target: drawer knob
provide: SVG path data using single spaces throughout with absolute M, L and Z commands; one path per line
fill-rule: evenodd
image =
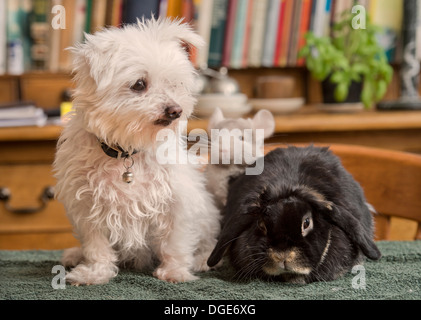
M 27 207 L 17 208 L 11 207 L 9 202 L 11 198 L 11 193 L 9 189 L 5 187 L 0 187 L 0 201 L 4 202 L 4 206 L 7 211 L 18 214 L 22 214 L 35 213 L 40 211 L 44 209 L 49 201 L 54 198 L 54 188 L 51 186 L 46 186 L 43 190 L 39 198 L 40 204 L 38 207 Z

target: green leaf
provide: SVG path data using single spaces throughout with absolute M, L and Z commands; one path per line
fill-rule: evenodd
M 339 84 L 340 83 L 343 81 L 344 81 L 344 73 L 340 71 L 335 71 L 337 72 L 333 72 L 330 78 L 330 81 L 333 83 Z
M 342 102 L 343 101 L 347 98 L 349 89 L 348 90 L 348 85 L 345 83 L 339 83 L 336 87 L 334 93 L 335 100 L 338 102 Z
M 363 89 L 361 95 L 361 99 L 363 103 L 366 108 L 370 108 L 373 102 L 373 85 L 371 81 L 366 79 L 364 83 Z
M 376 101 L 380 101 L 383 97 L 385 94 L 387 90 L 387 82 L 383 80 L 379 80 L 377 83 L 376 96 Z

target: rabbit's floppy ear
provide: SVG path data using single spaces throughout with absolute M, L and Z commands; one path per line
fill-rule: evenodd
M 211 267 L 215 266 L 222 258 L 233 241 L 238 238 L 243 231 L 254 221 L 256 220 L 256 213 L 261 209 L 261 197 L 265 190 L 264 188 L 260 195 L 255 195 L 245 200 L 244 203 L 237 208 L 236 212 L 228 216 L 228 212 L 223 213 L 223 216 L 228 217 L 225 221 L 218 241 L 213 251 L 207 261 L 208 266 Z M 226 212 L 227 207 L 223 208 Z
M 218 241 L 213 251 L 209 257 L 207 261 L 208 266 L 211 267 L 215 266 L 222 258 L 232 242 L 234 240 L 246 229 L 255 218 L 249 214 L 234 214 L 229 217 L 225 222 Z
M 360 221 L 346 208 L 337 206 L 334 206 L 333 211 L 328 213 L 329 220 L 330 220 L 336 225 L 343 230 L 353 243 L 357 245 L 361 249 L 365 256 L 372 260 L 377 260 L 381 258 L 381 254 L 374 241 L 370 235 L 370 232 L 364 228 Z

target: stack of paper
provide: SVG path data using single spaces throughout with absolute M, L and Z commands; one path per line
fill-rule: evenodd
M 26 126 L 42 126 L 46 124 L 47 119 L 46 115 L 42 109 L 37 107 L 30 103 L 21 103 L 17 104 L 10 104 L 0 105 L 0 127 Z

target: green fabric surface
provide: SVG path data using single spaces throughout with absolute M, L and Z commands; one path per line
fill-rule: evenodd
M 361 276 L 361 271 L 355 274 L 349 273 L 339 279 L 329 282 L 321 282 L 303 285 L 257 280 L 238 282 L 232 279 L 235 273 L 227 263 L 216 270 L 199 274 L 200 279 L 192 282 L 175 284 L 165 282 L 154 278 L 151 274 L 134 270 L 121 269 L 118 276 L 105 285 L 81 286 L 77 287 L 66 284 L 65 289 L 53 289 L 52 282 L 57 273 L 52 273 L 53 266 L 58 265 L 62 251 L 0 251 L 0 300 L 23 300 L 30 299 L 53 300 L 57 299 L 70 300 L 105 300 L 227 300 L 274 300 L 287 299 L 294 300 L 299 299 L 310 300 L 333 299 L 337 300 L 354 299 L 366 300 L 373 299 L 389 299 L 400 300 L 421 299 L 421 241 L 405 242 L 393 242 L 381 241 L 376 243 L 384 256 L 377 262 L 366 261 L 364 265 L 366 289 L 354 289 L 352 283 L 354 277 Z

